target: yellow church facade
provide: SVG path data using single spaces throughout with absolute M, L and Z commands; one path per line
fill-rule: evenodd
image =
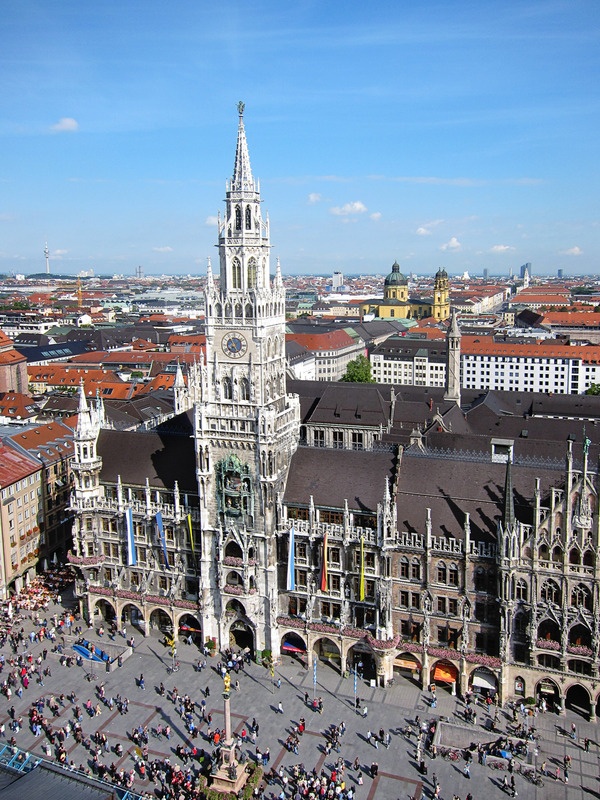
M 447 272 L 441 269 L 436 273 L 434 284 L 433 299 L 409 297 L 408 286 L 408 279 L 400 271 L 399 265 L 396 261 L 392 267 L 392 271 L 385 279 L 383 300 L 379 301 L 370 300 L 361 305 L 361 316 L 370 315 L 380 319 L 413 319 L 417 320 L 431 317 L 437 320 L 446 320 L 450 317 L 449 283 Z

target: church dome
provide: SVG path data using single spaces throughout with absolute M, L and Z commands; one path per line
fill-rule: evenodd
M 407 285 L 408 281 L 406 277 L 400 272 L 400 268 L 398 263 L 394 262 L 391 273 L 389 273 L 385 279 L 384 285 L 387 287 L 390 286 Z
M 436 272 L 435 279 L 435 280 L 439 280 L 441 279 L 446 280 L 448 279 L 448 275 L 445 269 L 441 268 Z

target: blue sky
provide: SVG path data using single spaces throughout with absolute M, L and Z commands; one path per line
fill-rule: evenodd
M 428 1 L 298 0 L 292 2 L 112 0 L 4 0 L 0 36 L 0 272 L 26 272 L 44 270 L 43 247 L 48 240 L 53 271 L 133 274 L 138 264 L 149 274 L 204 273 L 207 256 L 215 257 L 216 219 L 233 166 L 238 100 L 246 102 L 245 120 L 253 172 L 260 179 L 265 210 L 270 214 L 273 251 L 285 273 L 385 273 L 397 259 L 405 272 L 430 273 L 443 265 L 450 273 L 505 274 L 530 260 L 534 273 L 594 274 L 600 271 L 599 137 L 600 125 L 600 4 L 595 0 Z

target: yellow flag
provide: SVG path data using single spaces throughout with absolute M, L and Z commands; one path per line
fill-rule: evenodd
M 364 602 L 365 596 L 365 582 L 364 559 L 364 538 L 365 537 L 361 536 L 360 547 L 360 575 L 359 596 L 359 600 Z
M 191 548 L 193 556 L 195 554 L 195 549 L 193 533 L 192 526 L 192 520 L 191 513 L 188 513 L 187 518 L 188 529 Z

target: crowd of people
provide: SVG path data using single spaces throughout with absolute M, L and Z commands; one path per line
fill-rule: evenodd
M 61 602 L 61 595 L 72 576 L 67 568 L 36 579 L 25 590 L 1 605 L 0 651 L 0 680 L 0 692 L 5 695 L 8 718 L 0 727 L 0 737 L 17 748 L 27 725 L 45 756 L 67 767 L 145 796 L 168 800 L 204 800 L 206 783 L 219 766 L 226 732 L 214 724 L 210 706 L 210 680 L 197 697 L 160 684 L 155 690 L 173 710 L 163 712 L 172 723 L 137 727 L 110 736 L 91 721 L 106 710 L 128 715 L 130 701 L 126 696 L 111 693 L 103 682 L 97 684 L 93 696 L 79 699 L 75 691 L 54 693 L 45 688 L 44 680 L 51 677 L 51 667 L 65 663 L 62 657 L 73 637 L 64 644 L 66 632 L 77 633 L 87 624 L 74 611 L 49 605 Z M 365 783 L 378 777 L 379 766 L 376 760 L 356 758 L 345 739 L 346 725 L 343 721 L 321 730 L 322 767 L 308 768 L 300 759 L 309 757 L 305 743 L 307 723 L 304 715 L 290 722 L 282 740 L 287 751 L 300 757 L 296 765 L 272 767 L 269 743 L 259 739 L 259 723 L 255 717 L 237 728 L 234 739 L 240 769 L 261 767 L 263 778 L 254 791 L 256 797 L 293 800 L 329 798 L 357 800 L 367 795 Z M 469 779 L 474 754 L 485 767 L 487 754 L 507 758 L 509 764 L 535 746 L 536 710 L 520 704 L 508 715 L 506 735 L 497 734 L 492 745 L 462 752 L 464 776 Z M 418 715 L 406 728 L 367 730 L 363 737 L 374 749 L 392 747 L 393 737 L 403 735 L 423 777 L 437 757 L 437 719 L 421 720 Z M 246 683 L 249 652 L 222 651 L 211 670 L 205 658 L 193 665 L 196 672 L 215 672 L 233 690 Z M 465 720 L 475 725 L 478 711 L 492 733 L 500 723 L 500 710 L 491 697 L 481 708 L 470 695 L 461 708 Z M 304 706 L 311 725 L 324 710 L 323 699 L 304 693 Z M 436 775 L 423 780 L 426 790 L 439 797 L 440 785 Z M 27 695 L 35 695 L 21 716 L 14 706 Z M 517 791 L 512 771 L 505 788 L 509 795 Z M 358 699 L 354 713 L 366 719 L 366 707 Z M 283 701 L 274 699 L 272 709 L 283 715 Z M 146 688 L 143 674 L 134 679 L 139 691 Z M 273 691 L 281 689 L 281 680 L 273 675 Z M 434 693 L 426 705 L 434 709 Z M 570 764 L 564 764 L 565 783 Z M 126 629 L 111 631 L 126 636 Z M 181 726 L 171 721 L 179 716 Z

